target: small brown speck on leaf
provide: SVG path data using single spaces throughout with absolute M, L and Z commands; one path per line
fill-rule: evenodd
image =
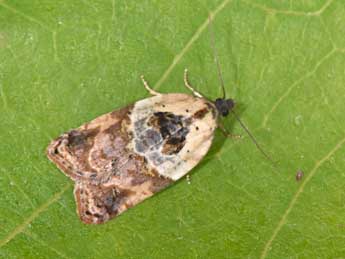
M 298 170 L 296 173 L 296 177 L 295 175 L 296 181 L 301 181 L 304 175 L 304 172 L 302 170 Z

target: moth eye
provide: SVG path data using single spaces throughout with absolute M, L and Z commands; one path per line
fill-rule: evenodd
M 187 108 L 186 110 L 187 114 L 189 111 Z
M 191 152 L 189 151 L 191 150 L 187 150 L 187 153 Z
M 199 128 L 200 127 L 196 126 L 196 130 L 199 130 Z
M 165 105 L 163 103 L 162 107 L 165 108 Z

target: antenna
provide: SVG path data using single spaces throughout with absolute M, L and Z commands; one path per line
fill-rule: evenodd
M 222 76 L 221 69 L 215 45 L 215 39 L 211 24 L 212 20 L 211 18 L 211 14 L 208 16 L 209 20 L 209 28 L 211 45 L 214 53 L 214 59 L 217 66 L 217 70 L 219 79 L 221 84 L 223 95 L 222 99 L 224 100 L 226 98 L 226 94 L 225 90 L 224 81 Z M 276 164 L 267 153 L 264 152 L 264 151 L 256 140 L 255 138 L 249 130 L 240 119 L 233 109 L 230 109 L 236 119 L 240 124 L 243 129 L 244 129 L 251 139 L 260 152 L 274 165 L 272 166 L 276 166 Z
M 244 129 L 251 139 L 261 153 L 270 161 L 271 161 L 274 166 L 276 165 L 276 162 L 272 160 L 272 158 L 266 153 L 264 151 L 256 140 L 255 138 L 249 130 L 240 119 L 237 114 L 236 114 L 234 110 L 231 110 L 231 111 L 236 119 L 240 124 L 243 129 Z
M 211 46 L 213 50 L 214 54 L 214 60 L 217 66 L 217 70 L 219 79 L 221 84 L 223 96 L 222 95 L 222 99 L 224 99 L 226 98 L 226 94 L 225 89 L 224 82 L 221 71 L 220 64 L 219 62 L 217 53 L 215 45 L 215 39 L 211 24 L 212 20 L 211 15 L 208 16 L 209 20 L 209 26 L 210 38 Z

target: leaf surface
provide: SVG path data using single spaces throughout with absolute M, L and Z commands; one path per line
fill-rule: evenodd
M 344 256 L 345 230 L 345 101 L 345 3 L 341 0 L 289 1 L 244 0 L 190 1 L 62 1 L 0 1 L 0 258 L 339 258 Z M 216 46 L 228 95 L 237 100 L 237 111 L 263 148 L 277 163 L 276 168 L 261 155 L 239 124 L 231 117 L 225 119 L 225 126 L 233 132 L 244 136 L 239 140 L 226 139 L 218 132 L 208 156 L 191 173 L 191 185 L 183 180 L 104 225 L 96 226 L 83 225 L 76 216 L 72 184 L 45 156 L 45 148 L 51 140 L 66 131 L 109 111 L 117 109 L 148 96 L 139 79 L 142 73 L 154 88 L 162 92 L 187 92 L 183 85 L 183 71 L 186 66 L 190 72 L 190 81 L 201 92 L 213 99 L 221 94 L 208 27 L 208 13 L 212 15 Z M 294 177 L 298 170 L 305 172 L 302 180 L 297 182 Z

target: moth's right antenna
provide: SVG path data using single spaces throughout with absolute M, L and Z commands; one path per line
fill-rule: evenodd
M 222 100 L 220 101 L 224 102 L 226 97 L 226 93 L 225 89 L 224 82 L 221 71 L 221 69 L 215 45 L 215 39 L 211 24 L 212 20 L 210 15 L 208 16 L 209 20 L 209 28 L 211 45 L 214 53 L 214 59 L 217 66 L 218 76 L 221 84 L 223 95 Z M 243 129 L 244 129 L 260 152 L 271 162 L 274 167 L 276 167 L 276 163 L 272 159 L 262 148 L 256 140 L 252 133 L 249 130 L 240 119 L 233 109 L 229 110 L 232 112 L 235 118 L 240 124 Z
M 231 111 L 236 119 L 240 124 L 243 129 L 244 129 L 251 139 L 260 152 L 272 163 L 274 167 L 276 166 L 276 162 L 267 154 L 259 144 L 253 135 L 245 125 L 240 119 L 237 114 L 234 110 L 231 110 Z
M 217 53 L 215 45 L 215 39 L 211 24 L 212 21 L 211 16 L 211 15 L 208 16 L 209 20 L 209 26 L 210 38 L 211 44 L 214 54 L 214 60 L 217 66 L 217 70 L 219 79 L 221 84 L 223 94 L 222 99 L 224 99 L 226 98 L 226 94 L 223 77 L 222 76 L 220 64 L 219 62 Z

